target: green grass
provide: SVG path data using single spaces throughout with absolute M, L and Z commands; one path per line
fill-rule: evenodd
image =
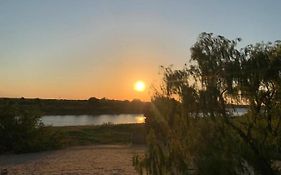
M 100 144 L 145 144 L 145 128 L 144 124 L 120 124 L 118 125 L 108 124 L 97 126 L 80 126 L 58 127 L 53 127 L 53 129 L 58 131 L 63 134 L 63 142 L 66 147 L 71 146 L 83 145 Z

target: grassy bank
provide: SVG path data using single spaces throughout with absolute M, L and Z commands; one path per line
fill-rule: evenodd
M 75 126 L 57 127 L 53 127 L 53 129 L 62 133 L 63 137 L 63 143 L 65 147 L 72 146 L 82 145 L 99 144 L 145 144 L 145 129 L 144 124 L 121 124 L 117 125 L 109 124 L 103 124 L 105 125 L 93 126 Z

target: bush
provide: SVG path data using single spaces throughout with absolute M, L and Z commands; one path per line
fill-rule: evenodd
M 57 148 L 61 146 L 60 139 L 60 134 L 51 130 L 51 128 L 44 126 L 40 120 L 39 112 L 34 111 L 36 110 L 18 108 L 16 105 L 12 105 L 8 104 L 0 108 L 0 153 L 9 152 L 18 153 L 29 152 L 33 152 L 52 149 Z

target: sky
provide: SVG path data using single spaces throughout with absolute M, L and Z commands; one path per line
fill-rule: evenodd
M 198 36 L 201 32 L 210 32 L 224 36 L 230 39 L 241 37 L 243 45 L 264 41 L 273 41 L 281 39 L 281 1 L 277 0 L 181 0 L 73 0 L 50 0 L 46 1 L 40 0 L 0 0 L 0 97 L 48 98 L 73 99 L 87 99 L 91 97 L 130 100 L 137 98 L 148 102 L 153 92 L 152 87 L 157 87 L 160 82 L 160 65 L 167 66 L 172 65 L 176 68 L 180 68 L 189 61 L 190 53 L 190 47 L 195 43 Z M 143 80 L 148 88 L 143 92 L 136 92 L 133 87 L 136 80 Z

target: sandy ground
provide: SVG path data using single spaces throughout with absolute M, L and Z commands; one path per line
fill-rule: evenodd
M 103 145 L 101 146 L 91 146 L 75 147 L 62 150 L 37 153 L 33 153 L 16 155 L 4 155 L 0 156 L 0 170 L 6 168 L 8 171 L 8 175 L 87 175 L 130 175 L 137 174 L 132 165 L 132 156 L 135 154 L 142 154 L 144 151 L 144 147 L 137 146 Z

